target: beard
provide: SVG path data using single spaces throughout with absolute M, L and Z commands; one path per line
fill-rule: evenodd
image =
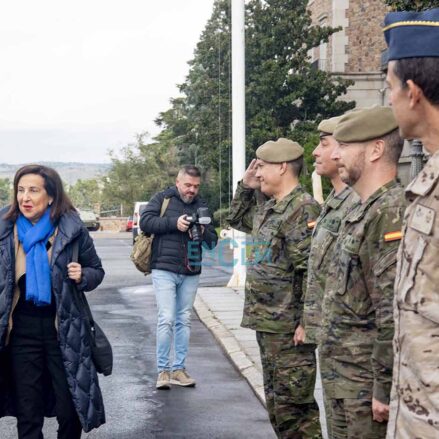
M 195 196 L 189 195 L 191 196 L 187 195 L 189 196 L 181 196 L 182 201 L 186 204 L 190 204 L 194 200 Z
M 359 154 L 355 161 L 349 168 L 344 166 L 339 170 L 339 174 L 342 181 L 346 184 L 351 187 L 357 183 L 361 176 L 364 168 L 364 162 L 365 156 L 363 151 L 361 154 Z
M 182 201 L 186 204 L 191 204 L 195 197 L 195 195 L 186 195 L 179 191 L 180 197 Z

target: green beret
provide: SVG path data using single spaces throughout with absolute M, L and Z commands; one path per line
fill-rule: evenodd
M 342 116 L 336 116 L 338 117 L 333 117 L 329 119 L 323 120 L 322 120 L 318 126 L 318 130 L 322 133 L 328 134 L 332 135 L 338 123 Z
M 372 106 L 373 107 L 362 108 L 349 112 L 342 116 L 338 123 L 333 135 L 338 142 L 347 143 L 364 142 L 382 137 L 398 128 L 398 124 L 390 107 Z
M 304 152 L 303 148 L 296 142 L 285 138 L 280 138 L 276 141 L 268 141 L 259 147 L 256 151 L 256 157 L 267 162 L 275 163 L 279 163 L 291 161 L 296 159 L 302 156 Z

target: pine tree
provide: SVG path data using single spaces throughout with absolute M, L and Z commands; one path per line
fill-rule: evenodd
M 293 138 L 307 146 L 311 135 L 314 141 L 316 125 L 321 119 L 340 114 L 353 107 L 353 103 L 348 103 L 337 99 L 345 93 L 350 83 L 313 67 L 308 56 L 309 50 L 329 38 L 337 29 L 313 26 L 307 6 L 308 0 L 250 0 L 246 6 L 246 98 L 247 158 L 254 156 L 255 149 L 265 141 L 283 136 Z M 180 161 L 196 163 L 208 171 L 211 186 L 216 192 L 211 198 L 218 198 L 218 189 L 222 195 L 221 203 L 227 205 L 232 191 L 230 170 L 231 142 L 231 47 L 231 17 L 229 0 L 217 0 L 214 4 L 214 9 L 197 46 L 185 83 L 179 86 L 183 97 L 173 101 L 172 109 L 160 114 L 157 122 L 174 142 Z

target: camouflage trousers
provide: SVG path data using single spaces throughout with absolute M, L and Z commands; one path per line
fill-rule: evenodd
M 277 334 L 257 331 L 256 333 L 261 355 L 266 403 L 270 421 L 278 437 L 282 439 L 321 439 L 321 431 L 318 406 L 314 398 L 314 393 L 316 374 L 316 368 L 315 345 L 308 345 L 294 346 L 293 334 Z
M 329 399 L 326 406 L 330 412 L 329 416 L 332 421 L 328 425 L 328 433 L 330 439 L 384 439 L 386 436 L 387 422 L 383 423 L 373 422 L 371 406 L 371 399 Z

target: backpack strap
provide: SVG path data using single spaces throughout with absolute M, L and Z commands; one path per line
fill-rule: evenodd
M 160 213 L 160 217 L 164 217 L 163 216 L 170 202 L 170 198 L 166 197 L 163 200 L 161 207 Z M 153 238 L 156 235 L 152 234 L 149 236 Z M 144 234 L 141 230 L 139 234 L 145 235 Z
M 163 200 L 160 213 L 160 216 L 161 218 L 164 214 L 170 202 L 170 198 L 166 198 L 166 196 Z

